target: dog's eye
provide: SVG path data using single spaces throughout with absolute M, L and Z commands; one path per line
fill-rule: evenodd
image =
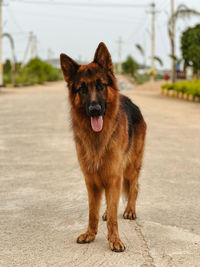
M 99 78 L 98 80 L 97 78 L 96 89 L 98 91 L 102 91 L 104 89 L 104 85 Z

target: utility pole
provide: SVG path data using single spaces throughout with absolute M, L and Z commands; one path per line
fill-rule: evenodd
M 29 49 L 30 46 L 32 41 L 32 32 L 30 32 L 29 35 L 27 46 L 25 51 L 23 60 L 21 66 L 21 68 L 23 68 L 25 64 Z
M 31 46 L 30 55 L 31 59 L 35 57 L 35 35 L 34 37 L 33 32 L 31 32 L 30 35 L 30 48 Z
M 121 73 L 122 69 L 121 64 L 121 59 L 122 45 L 122 40 L 121 36 L 120 36 L 117 42 L 118 42 L 118 56 L 117 71 L 119 73 Z
M 29 50 L 30 50 L 30 57 L 31 59 L 38 56 L 37 51 L 37 37 L 32 33 L 34 32 L 30 32 L 29 35 L 28 41 L 24 56 L 21 66 L 23 68 L 25 64 L 26 60 Z
M 2 57 L 2 35 L 3 37 L 2 28 L 2 4 L 3 0 L 0 0 L 0 86 L 4 85 L 3 84 L 3 64 L 2 60 L 3 62 Z
M 34 58 L 38 56 L 37 49 L 37 39 L 36 35 L 32 35 L 32 39 L 31 52 L 31 58 Z
M 155 77 L 155 64 L 154 60 L 155 56 L 155 3 L 152 3 L 151 5 L 152 11 L 151 9 L 152 19 L 152 24 L 151 41 L 151 69 L 150 73 L 151 77 L 151 81 L 154 81 Z
M 52 49 L 50 48 L 48 48 L 47 53 L 47 61 L 50 63 L 54 56 L 54 53 Z M 79 62 L 81 62 L 81 56 L 79 56 Z
M 151 11 L 150 11 L 146 13 L 150 13 L 152 16 L 152 20 L 151 27 L 152 25 L 151 34 L 151 66 L 150 71 L 151 81 L 155 81 L 154 80 L 156 72 L 155 67 L 155 17 L 156 13 L 160 12 L 158 11 L 156 11 L 155 8 L 155 3 L 153 3 L 149 6 L 151 6 Z
M 171 0 L 171 39 L 172 47 L 171 45 L 172 49 L 171 53 L 172 55 L 172 60 L 171 75 L 171 79 L 172 83 L 174 83 L 176 79 L 175 66 L 175 26 L 174 9 L 174 0 Z

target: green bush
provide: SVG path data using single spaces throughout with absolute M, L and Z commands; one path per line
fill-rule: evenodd
M 136 81 L 138 84 L 142 84 L 151 80 L 149 79 L 151 78 L 149 73 L 144 73 L 142 74 L 136 73 L 135 77 Z M 160 74 L 156 74 L 155 78 L 156 82 L 158 80 L 163 80 L 163 75 Z
M 38 58 L 34 58 L 29 61 L 22 69 L 18 63 L 16 67 L 15 79 L 15 83 L 18 85 L 26 85 L 41 84 L 47 81 L 52 81 L 61 80 L 62 78 L 61 70 L 60 69 L 56 69 L 52 66 L 43 61 Z M 10 83 L 11 81 L 11 69 L 10 71 L 8 62 L 6 62 L 7 70 L 4 74 L 4 83 Z
M 133 57 L 129 55 L 126 59 L 127 60 L 123 62 L 122 65 L 122 71 L 124 74 L 128 74 L 134 77 L 136 72 L 138 68 L 138 66 L 137 62 L 132 58 Z
M 162 85 L 162 87 L 163 89 L 172 90 L 174 89 L 174 84 L 166 84 Z
M 11 74 L 12 68 L 10 60 L 7 59 L 3 65 L 3 75 L 4 73 L 3 78 L 4 85 L 5 84 L 11 83 Z
M 164 75 L 160 74 L 156 74 L 155 79 L 156 80 L 163 80 L 164 79 Z
M 200 96 L 200 81 L 198 80 L 194 80 L 192 81 L 186 81 L 170 84 L 165 84 L 161 87 L 164 89 L 170 90 L 174 90 L 178 92 L 187 93 L 185 94 L 196 96 Z
M 146 82 L 150 81 L 150 75 L 148 73 L 140 74 L 137 73 L 135 77 L 136 81 L 138 84 L 142 84 Z

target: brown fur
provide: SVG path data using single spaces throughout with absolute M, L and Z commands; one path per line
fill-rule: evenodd
M 138 178 L 141 166 L 144 147 L 144 142 L 146 129 L 146 125 L 141 114 L 141 119 L 133 125 L 133 132 L 130 140 L 128 133 L 129 128 L 127 115 L 121 106 L 124 96 L 120 95 L 117 86 L 115 77 L 113 73 L 113 68 L 111 58 L 105 44 L 100 43 L 95 54 L 94 61 L 87 65 L 79 65 L 66 55 L 61 54 L 61 65 L 65 79 L 68 84 L 69 92 L 69 98 L 71 105 L 71 109 L 72 125 L 78 158 L 85 180 L 88 192 L 89 210 L 89 221 L 87 231 L 78 237 L 77 243 L 85 243 L 93 241 L 97 233 L 99 215 L 100 203 L 103 191 L 105 190 L 107 209 L 103 217 L 107 221 L 109 245 L 112 251 L 124 251 L 125 247 L 119 237 L 118 230 L 117 216 L 119 199 L 122 186 L 127 195 L 128 203 L 123 215 L 125 219 L 136 219 L 136 214 L 135 207 L 138 191 Z M 84 104 L 87 96 L 94 100 L 98 97 L 105 100 L 107 104 L 106 113 L 104 119 L 103 128 L 101 132 L 94 132 L 91 127 L 89 119 L 84 109 Z M 95 82 L 99 78 L 108 86 L 101 92 L 96 92 L 95 87 Z M 88 94 L 75 93 L 74 90 L 80 87 L 82 82 L 86 83 L 88 87 Z

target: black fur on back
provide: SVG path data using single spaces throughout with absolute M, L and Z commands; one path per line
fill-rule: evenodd
M 133 132 L 136 128 L 136 125 L 140 123 L 143 119 L 143 117 L 140 110 L 128 97 L 121 95 L 120 96 L 120 109 L 124 111 L 125 111 L 126 115 L 127 115 L 128 123 L 128 130 L 129 142 L 127 150 L 128 150 L 131 144 L 132 136 L 133 136 Z

